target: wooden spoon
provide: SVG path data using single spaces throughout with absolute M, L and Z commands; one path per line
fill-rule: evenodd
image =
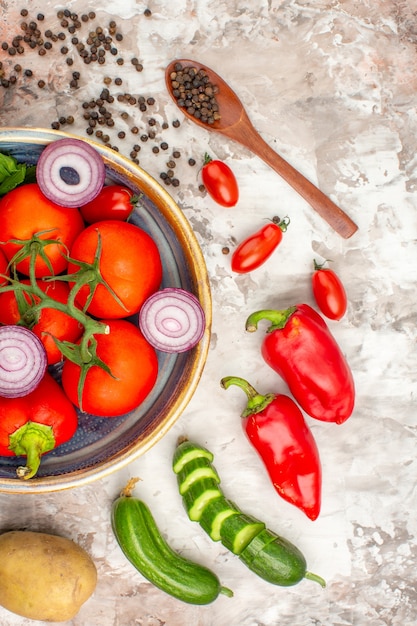
M 179 59 L 171 62 L 166 69 L 165 78 L 168 91 L 176 104 L 177 103 L 171 83 L 171 74 L 175 69 L 175 65 L 179 62 L 183 67 L 191 66 L 205 71 L 213 85 L 217 85 L 219 91 L 216 97 L 219 107 L 220 119 L 211 124 L 202 121 L 187 112 L 185 108 L 179 107 L 184 115 L 195 123 L 207 130 L 215 131 L 243 145 L 259 157 L 273 169 L 297 191 L 335 231 L 345 238 L 352 236 L 358 229 L 357 225 L 335 204 L 322 192 L 271 148 L 262 138 L 251 122 L 240 99 L 227 83 L 211 69 L 195 61 L 184 59 Z

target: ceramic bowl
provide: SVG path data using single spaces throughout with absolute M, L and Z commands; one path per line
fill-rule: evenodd
M 211 298 L 206 266 L 198 243 L 189 223 L 173 199 L 157 181 L 138 166 L 111 149 L 86 140 L 98 150 L 104 160 L 109 181 L 127 185 L 136 193 L 142 193 L 140 210 L 135 211 L 131 221 L 147 231 L 158 245 L 163 265 L 163 287 L 181 287 L 195 294 L 204 308 L 206 316 L 206 329 L 203 337 L 197 346 L 188 352 L 177 354 L 158 353 L 159 373 L 155 387 L 142 405 L 132 412 L 120 417 L 104 418 L 83 414 L 77 432 L 71 440 L 43 456 L 37 477 L 24 481 L 16 477 L 16 467 L 22 464 L 22 458 L 0 456 L 0 492 L 27 493 L 56 491 L 83 485 L 117 470 L 144 453 L 166 434 L 179 417 L 189 402 L 199 382 L 206 360 L 210 339 L 211 315 Z M 13 155 L 18 161 L 35 164 L 43 148 L 52 141 L 72 135 L 66 133 L 41 129 L 3 128 L 0 132 L 0 151 Z

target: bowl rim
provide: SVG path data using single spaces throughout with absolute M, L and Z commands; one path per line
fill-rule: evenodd
M 0 128 L 0 151 L 5 143 L 46 145 L 61 138 L 70 138 L 81 139 L 96 149 L 101 154 L 107 168 L 114 164 L 118 173 L 129 178 L 138 176 L 144 192 L 152 202 L 158 201 L 158 208 L 164 217 L 169 214 L 180 235 L 180 241 L 195 287 L 195 294 L 204 309 L 206 317 L 206 327 L 203 337 L 191 352 L 190 377 L 189 384 L 181 389 L 170 408 L 170 413 L 156 429 L 117 454 L 117 461 L 112 457 L 92 467 L 54 476 L 36 477 L 26 481 L 16 478 L 0 478 L 0 493 L 47 493 L 65 490 L 86 485 L 103 478 L 123 468 L 141 456 L 162 439 L 178 419 L 190 401 L 200 381 L 206 362 L 210 344 L 212 319 L 212 302 L 210 284 L 206 265 L 200 245 L 190 224 L 178 205 L 172 197 L 155 178 L 138 165 L 120 153 L 91 139 L 63 131 L 51 130 L 40 127 L 27 127 L 11 126 Z

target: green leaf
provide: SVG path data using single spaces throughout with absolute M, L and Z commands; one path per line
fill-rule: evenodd
M 36 165 L 29 165 L 31 166 L 26 166 L 26 171 L 24 181 L 25 185 L 27 183 L 31 183 L 36 182 Z
M 0 152 L 0 196 L 4 195 L 19 185 L 36 182 L 36 165 L 32 165 L 28 166 L 24 163 L 18 163 L 14 157 Z
M 0 182 L 3 182 L 7 177 L 16 172 L 19 167 L 15 158 L 6 154 L 0 153 Z
M 6 177 L 3 180 L 0 184 L 0 195 L 4 195 L 22 183 L 25 179 L 26 170 L 26 166 L 23 164 L 19 165 L 18 169 L 14 172 L 10 174 Z

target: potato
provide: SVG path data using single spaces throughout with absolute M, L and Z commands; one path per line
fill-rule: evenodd
M 89 555 L 79 546 L 71 540 L 62 537 L 44 533 L 28 531 L 10 531 L 0 534 L 0 605 L 14 613 L 34 620 L 58 622 L 72 619 L 77 614 L 82 604 L 93 594 L 97 581 L 97 570 Z

